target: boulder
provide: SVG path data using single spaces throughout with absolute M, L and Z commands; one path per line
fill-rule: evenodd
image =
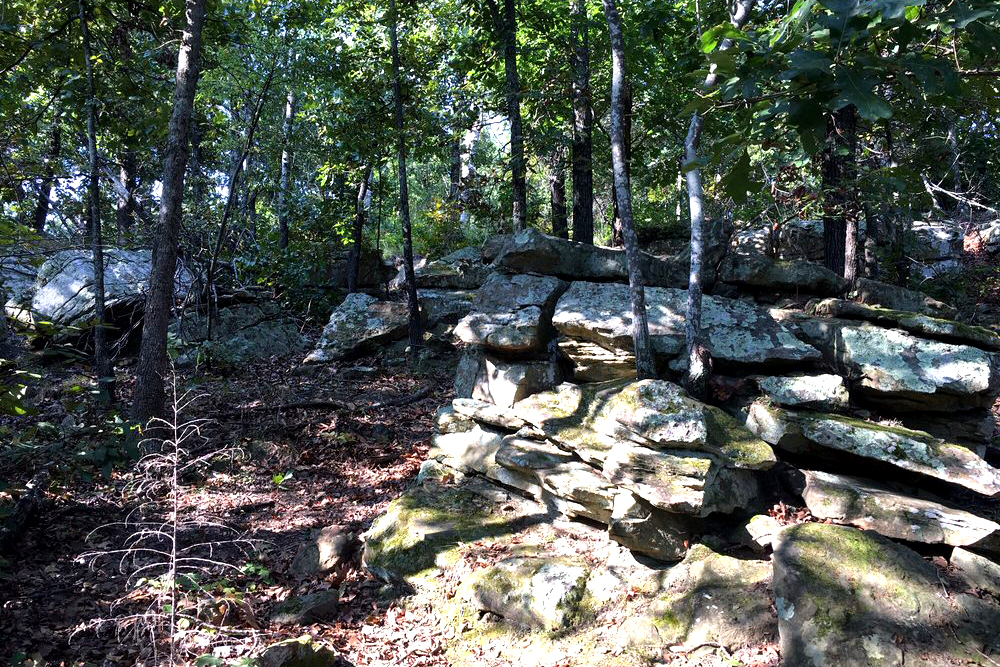
M 477 399 L 463 398 L 457 398 L 452 401 L 450 408 L 455 415 L 492 427 L 512 431 L 516 431 L 525 426 L 524 421 L 513 415 L 511 411 L 489 402 Z
M 894 411 L 934 410 L 941 411 L 986 407 L 992 404 L 1000 384 L 996 358 L 992 353 L 973 347 L 923 339 L 898 329 L 884 329 L 869 323 L 835 319 L 813 318 L 798 322 L 801 333 L 816 347 L 822 349 L 827 360 L 842 375 L 853 381 L 852 389 L 854 393 Z
M 957 315 L 957 310 L 952 306 L 927 296 L 921 292 L 861 277 L 856 283 L 854 289 L 847 295 L 850 299 L 867 305 L 876 306 L 892 310 L 917 312 L 936 317 L 952 319 Z
M 556 497 L 566 501 L 565 510 L 570 516 L 581 516 L 605 523 L 609 522 L 615 489 L 597 470 L 572 455 L 551 444 L 512 436 L 505 438 L 495 457 L 496 463 L 503 468 L 520 474 L 522 479 L 527 478 L 540 488 Z
M 431 327 L 439 323 L 455 323 L 470 312 L 475 300 L 476 292 L 472 290 L 452 289 L 419 289 L 418 298 L 427 326 Z
M 783 527 L 778 520 L 769 515 L 763 514 L 759 514 L 752 517 L 744 526 L 747 534 L 755 545 L 757 545 L 759 551 L 768 551 L 772 546 L 774 540 Z
M 565 289 L 566 284 L 560 280 L 545 276 L 492 274 L 479 290 L 473 310 L 458 323 L 455 333 L 463 342 L 510 354 L 536 353 L 544 350 L 550 336 L 551 315 L 557 299 Z
M 179 354 L 175 361 L 176 366 L 192 365 L 209 356 L 214 364 L 234 366 L 250 361 L 275 357 L 282 357 L 302 351 L 306 343 L 300 331 L 300 324 L 286 314 L 279 304 L 269 301 L 252 303 L 238 303 L 219 310 L 213 322 L 213 340 L 207 341 L 207 316 L 200 313 L 187 313 L 170 324 L 168 331 L 177 342 Z
M 777 258 L 783 260 L 808 260 L 816 262 L 823 262 L 825 251 L 823 224 L 822 220 L 807 220 L 793 219 L 780 224 L 776 247 Z M 770 225 L 764 227 L 738 231 L 732 237 L 733 251 L 742 254 L 768 254 L 772 241 L 772 231 Z
M 371 350 L 375 346 L 398 339 L 405 335 L 408 325 L 408 310 L 406 302 L 382 301 L 363 293 L 354 293 L 349 295 L 332 313 L 315 348 L 305 359 L 303 364 L 324 363 L 339 360 Z
M 436 434 L 450 434 L 464 432 L 471 430 L 475 425 L 475 421 L 470 417 L 457 412 L 452 405 L 447 405 L 439 408 L 435 414 L 433 421 Z
M 843 379 L 840 375 L 822 374 L 817 375 L 775 376 L 754 378 L 758 386 L 771 400 L 779 405 L 824 410 L 840 410 L 846 408 L 849 402 L 849 395 Z
M 761 254 L 746 255 L 731 253 L 722 262 L 719 272 L 719 280 L 726 283 L 757 290 L 768 290 L 817 295 L 842 295 L 849 287 L 848 281 L 821 264 L 802 260 L 775 260 Z
M 466 348 L 459 358 L 456 369 L 454 384 L 455 397 L 471 398 L 482 367 L 484 355 L 476 348 Z
M 635 377 L 636 371 L 634 355 L 630 351 L 614 348 L 606 348 L 596 343 L 572 338 L 560 338 L 557 345 L 560 352 L 573 366 L 573 379 L 579 382 L 596 382 Z
M 608 528 L 608 535 L 610 539 L 633 551 L 663 561 L 676 561 L 683 558 L 687 550 L 687 544 L 692 532 L 692 521 L 688 516 L 664 511 L 655 507 L 628 490 L 620 490 L 614 496 L 612 510 Z
M 492 270 L 488 264 L 484 264 L 481 252 L 476 248 L 468 247 L 450 254 L 438 260 L 425 262 L 414 268 L 414 276 L 417 288 L 426 288 L 474 290 L 481 286 Z M 405 277 L 402 268 L 392 282 L 393 287 L 405 285 Z
M 881 325 L 904 330 L 922 337 L 953 343 L 971 345 L 993 351 L 1000 351 L 1000 336 L 986 328 L 934 317 L 920 313 L 888 309 L 840 299 L 825 299 L 810 305 L 809 311 L 816 316 L 863 320 Z
M 792 452 L 844 452 L 865 458 L 880 461 L 910 472 L 945 481 L 991 497 L 1000 496 L 1000 470 L 995 469 L 968 448 L 937 439 L 926 433 L 893 426 L 888 426 L 834 414 L 790 411 L 758 401 L 750 406 L 747 426 L 766 442 Z
M 628 278 L 624 249 L 602 247 L 581 243 L 546 235 L 530 228 L 516 233 L 507 240 L 493 262 L 498 268 L 509 273 L 534 273 L 562 278 L 568 280 L 609 281 L 627 282 Z M 688 264 L 658 258 L 642 252 L 642 274 L 646 285 L 678 287 L 687 287 Z
M 94 318 L 95 298 L 93 290 L 94 275 L 92 253 L 85 250 L 63 250 L 51 255 L 38 270 L 30 304 L 30 313 L 25 314 L 29 323 L 44 321 L 60 326 L 70 326 L 82 324 Z M 114 319 L 115 310 L 136 309 L 139 313 L 144 308 L 151 268 L 151 250 L 133 251 L 107 247 L 104 252 L 105 274 L 105 305 L 109 319 Z M 174 293 L 176 297 L 184 297 L 193 282 L 193 277 L 180 263 L 175 278 Z
M 560 380 L 560 371 L 556 365 L 546 361 L 521 361 L 507 362 L 486 354 L 483 358 L 471 392 L 472 398 L 492 403 L 502 408 L 507 408 L 535 393 L 556 386 Z
M 428 456 L 436 459 L 461 472 L 476 472 L 484 475 L 495 465 L 494 457 L 505 435 L 503 432 L 477 425 L 467 431 L 433 435 L 432 446 Z
M 289 568 L 289 572 L 294 576 L 302 578 L 332 574 L 342 577 L 353 563 L 359 544 L 357 536 L 338 525 L 329 525 L 317 531 L 309 541 L 301 546 Z
M 912 259 L 914 267 L 921 278 L 928 279 L 959 271 L 961 267 L 961 260 L 964 250 L 964 234 L 960 225 L 952 221 L 938 220 L 916 220 L 912 224 L 906 239 L 905 250 L 907 257 Z
M 805 523 L 787 527 L 777 538 L 772 558 L 774 567 L 774 591 L 783 664 L 814 667 L 824 665 L 935 666 L 972 663 L 983 664 L 981 648 L 996 648 L 995 612 L 990 619 L 982 614 L 989 608 L 980 601 L 965 601 L 974 614 L 963 613 L 949 602 L 935 567 L 907 548 L 874 533 L 836 525 Z
M 716 360 L 742 366 L 768 366 L 789 365 L 820 359 L 820 352 L 796 338 L 788 328 L 774 320 L 766 311 L 747 302 L 706 295 L 703 300 L 702 326 L 708 347 Z M 552 321 L 556 330 L 564 336 L 591 342 L 609 350 L 632 351 L 632 319 L 628 307 L 629 299 L 628 286 L 619 284 L 575 282 L 558 301 Z M 654 353 L 661 358 L 670 358 L 679 354 L 685 346 L 684 318 L 687 302 L 687 292 L 683 290 L 648 287 L 645 291 L 649 332 Z
M 746 560 L 720 554 L 701 544 L 692 547 L 682 562 L 670 569 L 665 582 L 664 591 L 652 600 L 641 614 L 625 623 L 622 630 L 627 636 L 627 643 L 644 654 L 663 655 L 665 647 L 678 646 L 694 648 L 706 644 L 715 644 L 732 648 L 770 643 L 776 638 L 778 621 L 774 612 L 771 591 L 772 568 L 768 561 Z M 803 665 L 807 663 L 784 663 L 790 665 Z
M 803 497 L 811 513 L 815 517 L 874 531 L 886 537 L 913 542 L 954 546 L 973 546 L 980 549 L 1000 550 L 1000 524 L 965 511 L 948 507 L 937 499 L 906 494 L 874 481 L 817 471 L 804 471 L 806 482 Z
M 0 261 L 0 295 L 5 304 L 6 314 L 10 317 L 17 319 L 22 310 L 30 308 L 38 268 L 28 261 L 17 256 L 1 256 Z
M 514 405 L 514 414 L 540 429 L 549 438 L 580 455 L 586 461 L 600 465 L 617 442 L 645 445 L 653 449 L 679 449 L 705 452 L 723 465 L 732 468 L 769 469 L 776 460 L 770 447 L 721 410 L 692 399 L 677 385 L 664 380 L 644 380 L 636 382 L 620 381 L 584 386 L 564 383 L 553 390 L 536 394 Z
M 553 632 L 569 627 L 581 619 L 581 603 L 585 595 L 589 570 L 584 563 L 565 559 L 537 556 L 521 556 L 504 559 L 494 565 L 476 571 L 467 585 L 474 603 L 482 609 L 492 612 L 517 625 Z
M 285 640 L 268 646 L 256 656 L 253 662 L 261 667 L 349 667 L 351 663 L 324 644 L 319 642 L 308 636 Z
M 949 563 L 952 567 L 956 568 L 958 576 L 971 588 L 988 592 L 1000 601 L 1000 564 L 962 548 L 957 548 L 953 550 Z
M 327 620 L 335 614 L 339 608 L 340 592 L 336 590 L 324 590 L 305 595 L 292 597 L 276 605 L 269 618 L 272 625 L 304 625 Z

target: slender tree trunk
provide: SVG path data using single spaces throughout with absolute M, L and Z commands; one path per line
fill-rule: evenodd
M 178 239 L 181 221 L 185 171 L 188 154 L 188 138 L 194 97 L 200 69 L 201 37 L 204 18 L 205 0 L 186 0 L 186 23 L 179 48 L 175 90 L 166 146 L 160 211 L 147 298 L 132 413 L 135 419 L 142 421 L 163 413 L 165 396 L 163 382 L 167 364 L 166 334 L 171 312 Z
M 590 86 L 590 59 L 586 0 L 571 0 L 571 68 L 573 77 L 572 90 L 573 109 L 572 174 L 573 206 L 573 241 L 594 244 L 593 201 L 592 140 L 593 116 Z
M 202 126 L 197 116 L 193 116 L 190 126 L 190 151 L 189 174 L 191 181 L 192 195 L 195 211 L 202 211 L 205 197 L 205 183 L 201 172 L 203 163 L 202 149 L 201 145 L 203 136 Z
M 359 273 L 363 242 L 363 232 L 367 217 L 367 201 L 369 197 L 372 168 L 370 164 L 363 169 L 363 178 L 359 183 L 354 222 L 352 230 L 352 243 L 348 254 L 347 269 L 348 294 L 358 291 Z
M 655 378 L 656 370 L 648 328 L 640 253 L 632 217 L 632 204 L 626 156 L 626 76 L 625 49 L 620 18 L 613 0 L 602 0 L 608 24 L 612 57 L 611 121 L 611 142 L 613 173 L 622 224 L 628 271 L 633 322 L 633 338 L 638 379 Z
M 116 225 L 119 235 L 123 233 L 132 225 L 133 217 L 133 210 L 136 206 L 134 193 L 138 186 L 138 168 L 135 151 L 128 148 L 123 154 L 119 177 L 126 190 L 125 196 L 119 196 L 116 208 Z
M 54 181 L 55 169 L 61 150 L 61 131 L 58 113 L 53 120 L 50 136 L 49 149 L 46 156 L 45 169 L 45 174 L 39 187 L 38 196 L 33 218 L 33 228 L 38 234 L 43 234 L 49 209 L 52 188 Z
M 93 259 L 95 308 L 94 341 L 94 367 L 97 378 L 100 398 L 105 403 L 110 403 L 114 398 L 115 381 L 108 344 L 105 307 L 104 269 L 103 246 L 100 215 L 100 204 L 99 171 L 96 141 L 96 126 L 97 102 L 91 52 L 89 26 L 86 8 L 83 0 L 79 0 L 78 7 L 82 33 L 87 87 L 87 140 L 88 162 L 88 215 Z
M 702 337 L 701 324 L 703 293 L 702 276 L 705 248 L 704 200 L 702 180 L 699 167 L 687 170 L 685 177 L 687 188 L 691 224 L 690 267 L 685 325 L 686 351 L 688 366 L 684 380 L 685 386 L 692 395 L 701 398 L 706 398 L 712 370 L 712 360 L 710 352 Z M 703 120 L 699 113 L 695 112 L 692 116 L 684 145 L 684 160 L 689 165 L 694 164 L 698 157 Z M 730 21 L 738 29 L 745 25 L 756 0 L 740 0 L 731 8 Z M 718 76 L 713 68 L 705 79 L 702 89 L 710 90 L 717 84 Z M 732 45 L 732 40 L 726 37 L 719 46 L 719 50 L 728 50 Z
M 281 249 L 287 248 L 289 243 L 288 206 L 292 160 L 291 145 L 291 136 L 295 110 L 295 92 L 290 88 L 287 92 L 283 125 L 283 139 L 280 170 L 280 183 L 278 201 L 279 245 Z
M 462 140 L 464 132 L 456 132 L 451 142 L 449 161 L 450 162 L 449 175 L 449 190 L 447 200 L 453 202 L 458 200 L 461 191 L 462 161 Z
M 481 132 L 481 124 L 478 115 L 470 128 L 464 135 L 462 139 L 461 156 L 460 190 L 458 195 L 459 207 L 459 223 L 463 225 L 467 224 L 470 218 L 469 209 L 478 199 L 476 184 L 476 169 L 474 159 L 477 145 Z
M 852 204 L 853 198 L 850 191 L 855 186 L 856 170 L 855 162 L 857 113 L 854 105 L 848 105 L 836 111 L 828 117 L 826 143 L 821 157 L 822 163 L 824 249 L 826 267 L 852 281 L 856 276 L 856 233 L 857 215 Z M 854 227 L 854 232 L 848 240 L 848 223 L 850 219 Z
M 628 81 L 623 92 L 624 118 L 624 133 L 626 168 L 626 176 L 630 188 L 631 176 L 632 146 L 631 130 L 633 101 L 631 85 Z M 624 247 L 624 232 L 616 190 L 613 186 L 612 197 L 613 209 L 611 247 Z
M 551 226 L 552 234 L 560 238 L 568 239 L 568 225 L 566 199 L 565 167 L 563 157 L 563 151 L 561 147 L 556 149 L 550 159 L 548 180 L 550 200 Z
M 956 126 L 954 117 L 949 114 L 948 119 L 948 125 L 947 140 L 951 157 L 950 171 L 952 178 L 952 190 L 960 197 L 963 193 L 963 184 L 961 168 L 961 154 L 958 143 Z M 971 207 L 964 201 L 956 199 L 956 212 L 959 218 L 970 223 Z
M 523 133 L 520 105 L 520 85 L 517 67 L 517 28 L 515 0 L 503 0 L 502 16 L 494 0 L 488 0 L 495 21 L 502 40 L 506 86 L 506 101 L 511 134 L 510 141 L 511 152 L 510 165 L 512 176 L 512 193 L 513 197 L 512 226 L 513 232 L 525 228 L 527 212 L 527 195 Z
M 399 188 L 399 211 L 402 227 L 404 247 L 403 266 L 409 316 L 409 339 L 411 356 L 415 356 L 422 343 L 423 334 L 414 272 L 411 224 L 408 195 L 407 166 L 407 151 L 405 139 L 401 84 L 400 61 L 398 45 L 398 19 L 396 0 L 389 0 L 390 26 L 390 40 L 393 82 L 394 116 L 396 135 Z

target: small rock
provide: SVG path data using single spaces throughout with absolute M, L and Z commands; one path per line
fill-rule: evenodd
M 477 571 L 469 583 L 473 601 L 481 608 L 492 612 L 518 625 L 552 631 L 564 629 L 579 620 L 580 604 L 586 590 L 588 571 L 586 566 L 563 559 L 539 557 L 515 557 L 502 560 L 495 565 Z
M 270 615 L 270 622 L 275 625 L 303 625 L 326 620 L 333 616 L 339 608 L 340 592 L 334 589 L 320 591 L 306 595 L 289 598 L 275 606 Z
M 260 667 L 348 667 L 350 663 L 325 645 L 308 636 L 285 640 L 267 647 L 256 657 L 255 662 Z
M 301 546 L 288 571 L 299 579 L 313 576 L 335 574 L 341 579 L 354 562 L 359 544 L 358 536 L 337 525 L 330 525 L 319 530 L 310 542 Z

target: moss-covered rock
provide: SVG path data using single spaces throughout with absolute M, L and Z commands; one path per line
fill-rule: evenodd
M 760 389 L 773 401 L 779 405 L 824 410 L 842 410 L 848 406 L 849 396 L 844 380 L 841 376 L 832 374 L 775 376 L 755 378 Z
M 621 490 L 614 497 L 613 508 L 608 527 L 608 535 L 610 539 L 634 551 L 662 561 L 674 561 L 682 559 L 687 549 L 687 543 L 692 531 L 692 520 L 686 516 L 658 509 L 628 490 Z
M 309 636 L 303 636 L 298 638 L 285 640 L 269 646 L 253 659 L 252 664 L 263 667 L 347 667 L 350 663 L 325 645 Z
M 270 616 L 270 622 L 275 625 L 301 625 L 326 620 L 336 613 L 339 606 L 340 593 L 336 590 L 324 590 L 301 596 L 292 597 L 276 605 Z
M 771 565 L 769 561 L 744 560 L 716 553 L 706 546 L 699 544 L 691 548 L 684 560 L 669 571 L 663 592 L 647 603 L 645 612 L 627 620 L 622 629 L 628 643 L 643 653 L 659 655 L 665 646 L 680 645 L 695 646 L 711 641 L 729 647 L 772 642 L 777 630 L 777 620 L 773 611 L 773 600 L 770 589 Z
M 997 644 L 995 627 L 987 631 L 981 619 L 965 616 L 950 604 L 935 567 L 911 550 L 874 533 L 836 525 L 806 523 L 785 528 L 776 541 L 773 556 L 775 602 L 784 664 L 808 667 L 833 665 L 938 666 L 974 663 L 989 664 L 980 648 Z
M 552 632 L 564 629 L 581 619 L 581 613 L 585 608 L 583 604 L 589 571 L 583 563 L 567 559 L 533 556 L 506 558 L 489 567 L 477 571 L 467 584 L 472 600 L 481 608 L 492 612 L 516 624 Z

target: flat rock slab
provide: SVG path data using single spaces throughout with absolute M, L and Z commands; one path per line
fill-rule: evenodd
M 719 278 L 723 282 L 753 288 L 824 296 L 842 294 L 849 288 L 849 281 L 821 264 L 803 260 L 774 260 L 762 254 L 744 254 L 730 253 L 721 264 Z
M 747 424 L 759 437 L 780 448 L 795 452 L 810 452 L 815 448 L 840 451 L 891 464 L 899 468 L 961 486 L 990 497 L 1000 496 L 1000 470 L 994 468 L 970 449 L 935 438 L 926 433 L 891 426 L 887 426 L 834 414 L 790 411 L 758 401 L 750 406 Z
M 994 351 L 1000 351 L 1000 336 L 987 328 L 965 324 L 920 313 L 884 308 L 841 299 L 825 299 L 811 305 L 809 312 L 818 316 L 863 320 L 886 326 L 902 329 L 920 336 L 947 342 L 971 345 Z
M 953 552 L 949 562 L 953 567 L 957 568 L 959 577 L 972 588 L 988 592 L 1000 601 L 1000 564 L 983 556 L 961 548 L 956 548 Z
M 394 341 L 406 334 L 408 323 L 408 311 L 406 302 L 380 301 L 369 295 L 361 293 L 349 294 L 332 313 L 315 348 L 304 360 L 305 364 L 333 362 L 360 353 L 382 343 Z
M 454 398 L 450 409 L 454 414 L 479 423 L 496 428 L 517 431 L 525 425 L 524 421 L 513 415 L 512 411 L 490 402 L 473 398 Z
M 767 311 L 747 302 L 706 295 L 703 302 L 702 329 L 713 358 L 742 365 L 785 365 L 820 359 L 819 351 L 795 337 L 788 328 L 774 320 Z M 627 306 L 629 302 L 628 287 L 620 284 L 575 282 L 558 301 L 552 321 L 557 331 L 567 337 L 591 342 L 610 350 L 632 351 L 632 318 Z M 670 358 L 679 354 L 685 345 L 684 320 L 687 302 L 686 290 L 663 288 L 649 288 L 645 291 L 649 331 L 654 352 L 661 358 Z M 563 350 L 569 355 L 573 349 L 567 348 Z
M 578 382 L 597 382 L 636 377 L 636 372 L 634 355 L 629 351 L 613 348 L 608 348 L 593 342 L 570 338 L 560 338 L 557 344 L 560 353 L 573 364 L 573 379 Z
M 840 410 L 848 407 L 849 394 L 843 378 L 833 374 L 754 377 L 760 389 L 774 402 L 784 406 L 799 407 L 822 410 Z
M 988 628 L 982 605 L 969 607 L 976 615 L 964 615 L 948 601 L 935 567 L 911 550 L 876 534 L 842 526 L 806 522 L 786 528 L 777 537 L 772 558 L 774 569 L 774 592 L 783 664 L 806 667 L 824 667 L 829 665 L 936 666 L 967 664 L 988 664 L 977 649 L 996 645 L 996 627 Z
M 684 515 L 668 512 L 655 507 L 628 490 L 619 490 L 614 497 L 612 512 L 608 527 L 608 535 L 610 539 L 636 552 L 663 561 L 676 561 L 682 559 L 687 551 L 687 547 L 694 525 L 690 518 Z
M 477 571 L 468 584 L 473 602 L 481 608 L 492 612 L 515 624 L 552 632 L 567 628 L 579 619 L 580 604 L 585 594 L 589 572 L 585 564 L 565 559 L 526 556 L 505 559 L 492 566 Z
M 995 550 L 1000 548 L 1000 524 L 965 511 L 948 507 L 934 500 L 906 495 L 877 482 L 855 477 L 841 476 L 819 471 L 803 471 L 806 479 L 803 497 L 813 516 L 874 531 L 886 537 L 914 542 L 960 546 L 974 545 L 978 548 Z
M 623 630 L 628 636 L 627 643 L 644 653 L 661 654 L 664 648 L 670 646 L 692 647 L 708 643 L 716 643 L 728 648 L 769 643 L 775 639 L 778 621 L 773 610 L 771 587 L 772 567 L 770 561 L 744 560 L 716 553 L 706 546 L 699 544 L 692 547 L 682 562 L 670 569 L 662 593 L 651 601 L 646 612 L 638 617 L 626 621 Z
M 848 296 L 852 300 L 868 305 L 903 311 L 918 312 L 937 317 L 949 319 L 954 318 L 957 314 L 957 309 L 950 305 L 927 296 L 921 292 L 861 277 L 857 282 L 855 287 Z
M 912 410 L 929 410 L 946 411 L 991 406 L 1000 383 L 995 355 L 975 347 L 922 339 L 899 329 L 887 329 L 871 324 L 839 319 L 814 318 L 800 321 L 799 328 L 812 344 L 823 350 L 828 361 L 843 375 L 855 381 L 856 392 L 897 412 Z
M 566 283 L 554 277 L 529 275 L 508 275 L 496 273 L 490 276 L 479 290 L 473 310 L 458 323 L 454 332 L 463 342 L 492 350 L 514 354 L 543 351 L 549 337 L 551 315 L 556 301 L 566 287 Z
M 443 289 L 419 289 L 418 294 L 418 299 L 428 327 L 442 322 L 453 323 L 468 314 L 474 306 L 476 295 L 475 290 Z
M 474 472 L 485 474 L 495 465 L 494 457 L 506 433 L 493 428 L 476 424 L 470 430 L 435 435 L 432 439 L 432 446 L 428 456 L 444 463 L 455 469 L 465 473 Z

